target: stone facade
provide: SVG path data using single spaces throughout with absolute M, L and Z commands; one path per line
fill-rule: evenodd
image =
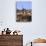
M 23 35 L 0 35 L 0 46 L 23 46 Z

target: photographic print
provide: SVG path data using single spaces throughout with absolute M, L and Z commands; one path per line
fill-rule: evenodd
M 30 1 L 17 1 L 16 4 L 16 22 L 32 22 L 32 2 Z

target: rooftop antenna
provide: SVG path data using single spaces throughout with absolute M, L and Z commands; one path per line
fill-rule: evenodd
M 23 8 L 23 3 L 22 5 L 22 10 Z
M 24 14 L 23 8 L 24 10 L 23 5 L 22 3 L 22 5 L 22 10 Z

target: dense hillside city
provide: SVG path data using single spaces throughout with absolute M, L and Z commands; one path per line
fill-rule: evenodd
M 16 12 L 16 21 L 19 22 L 28 22 L 32 21 L 32 9 L 26 9 L 22 8 L 24 9 L 17 9 Z

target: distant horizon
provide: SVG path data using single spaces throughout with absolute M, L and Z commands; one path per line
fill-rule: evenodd
M 26 9 L 24 8 L 20 9 L 16 8 L 16 10 L 23 10 L 21 9 L 29 10 L 33 10 L 31 9 Z
M 16 9 L 24 9 L 22 8 L 27 9 L 32 9 L 32 2 L 27 1 L 29 2 L 25 1 L 18 1 L 20 2 L 16 2 Z

